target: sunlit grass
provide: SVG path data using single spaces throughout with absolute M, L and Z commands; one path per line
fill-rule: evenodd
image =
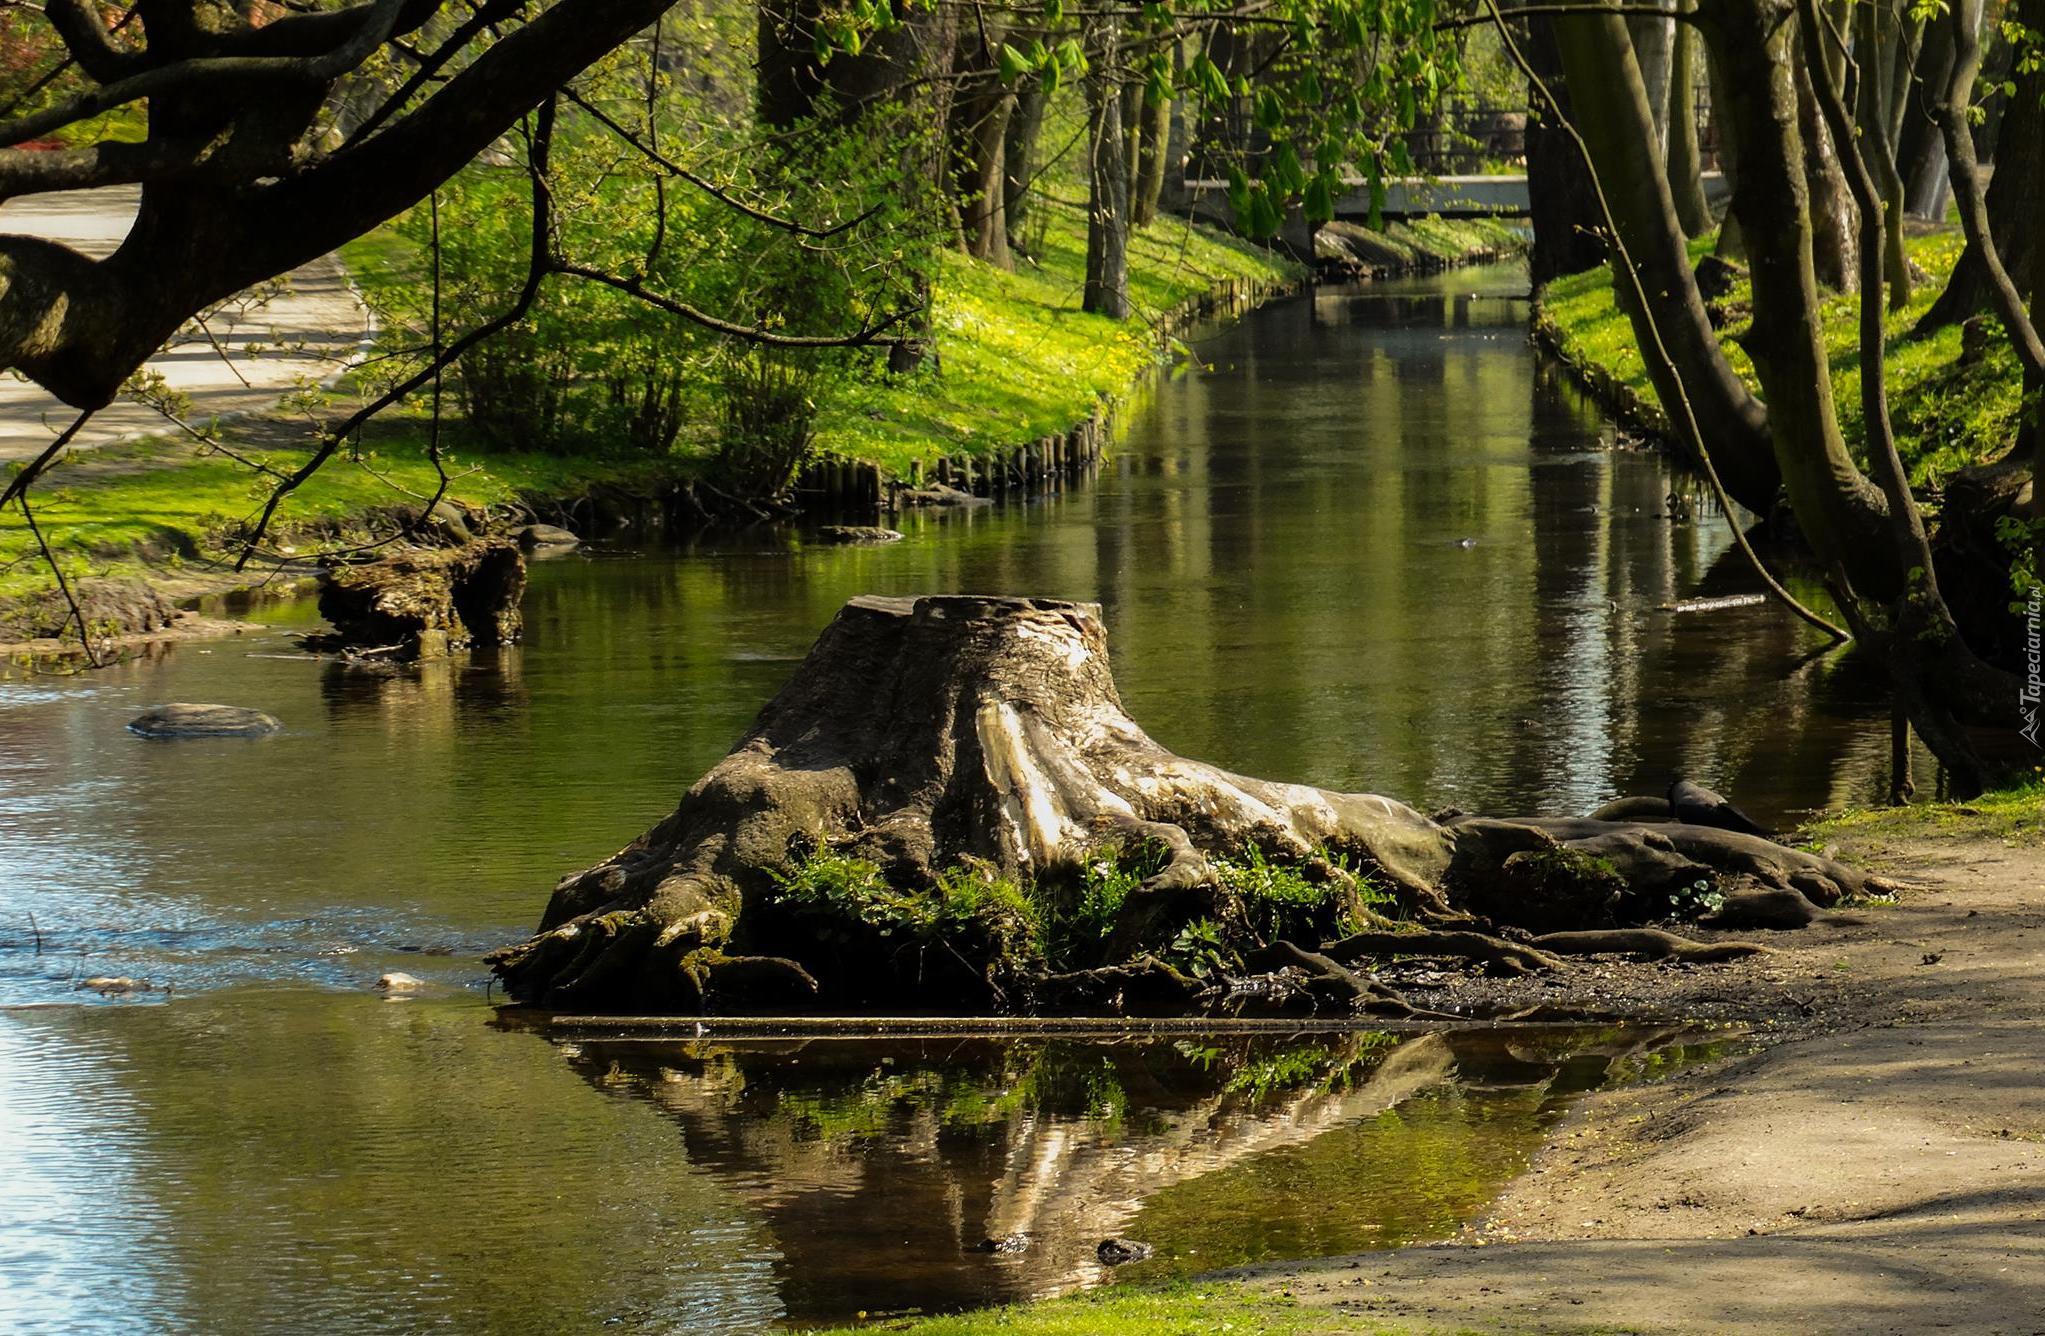
M 1841 836 L 1872 836 L 1896 838 L 1939 836 L 1994 838 L 2008 842 L 2030 844 L 2045 843 L 2045 767 L 2039 767 L 2037 779 L 2015 787 L 1992 791 L 1965 802 L 1930 802 L 1898 807 L 1851 808 L 1826 818 L 1811 827 L 1806 834 L 1818 842 Z
M 1156 1289 L 1106 1289 L 1057 1300 L 999 1308 L 952 1316 L 873 1323 L 814 1331 L 813 1336 L 849 1336 L 853 1333 L 908 1332 L 918 1336 L 1207 1336 L 1217 1333 L 1265 1333 L 1271 1336 L 1339 1330 L 1365 1336 L 1382 1328 L 1345 1318 L 1337 1324 L 1331 1314 L 1315 1314 L 1286 1299 L 1253 1295 L 1231 1286 L 1183 1285 Z
M 1943 230 L 1910 237 L 1905 244 L 1911 259 L 1926 272 L 1905 309 L 1889 314 L 1885 361 L 1892 420 L 1914 484 L 1935 484 L 1959 468 L 1997 457 L 2014 436 L 2022 410 L 2022 374 L 2015 355 L 1997 325 L 1990 329 L 1985 354 L 1972 365 L 1961 366 L 1961 330 L 1955 325 L 1918 341 L 1907 336 L 1943 287 L 1965 244 L 1957 231 Z M 1572 361 L 1601 368 L 1657 409 L 1659 404 L 1628 321 L 1615 304 L 1608 267 L 1556 280 L 1543 291 L 1541 311 L 1562 353 Z M 1822 306 L 1823 329 L 1841 424 L 1850 446 L 1858 452 L 1865 437 L 1861 410 L 1857 295 L 1833 295 Z M 1750 323 L 1742 318 L 1719 332 L 1729 363 L 1752 387 L 1759 388 L 1754 369 L 1738 341 Z M 1751 287 L 1743 277 L 1727 302 L 1734 309 L 1746 309 Z M 1693 261 L 1711 252 L 1715 235 L 1691 243 Z
M 1229 280 L 1276 285 L 1299 277 L 1298 267 L 1260 247 L 1174 219 L 1162 220 L 1131 238 L 1130 289 L 1136 317 L 1122 323 L 1080 312 L 1086 227 L 1080 210 L 1047 202 L 1036 256 L 1006 273 L 958 254 L 946 254 L 933 292 L 935 357 L 912 376 L 837 381 L 819 408 L 818 445 L 830 453 L 872 461 L 899 477 L 917 460 L 996 451 L 1063 430 L 1135 391 L 1167 352 L 1154 324 L 1165 313 Z M 258 512 L 272 480 L 173 437 L 88 452 L 50 474 L 39 490 L 38 520 L 74 576 L 116 576 L 219 563 L 223 536 Z M 274 539 L 281 547 L 330 543 L 376 508 L 413 504 L 434 492 L 437 479 L 426 457 L 423 407 L 413 403 L 390 411 L 368 432 L 362 458 L 338 457 L 287 502 Z M 477 505 L 574 494 L 596 483 L 647 490 L 692 473 L 699 458 L 685 452 L 661 457 L 482 451 L 453 421 L 444 434 L 455 499 Z M 343 246 L 343 260 L 364 288 L 416 282 L 422 265 L 418 248 L 387 227 Z M 1393 228 L 1388 238 L 1442 260 L 1498 244 L 1499 223 L 1420 220 Z M 51 585 L 24 529 L 11 514 L 0 534 L 0 599 L 39 593 Z M 309 447 L 272 428 L 259 446 L 231 427 L 226 435 L 237 451 L 285 472 L 298 466 Z

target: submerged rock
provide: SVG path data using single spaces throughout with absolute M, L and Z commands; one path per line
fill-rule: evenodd
M 378 990 L 387 993 L 407 993 L 417 991 L 425 987 L 424 982 L 415 976 L 402 972 L 391 972 L 380 975 L 375 986 Z
M 992 500 L 940 483 L 934 482 L 920 488 L 906 489 L 896 494 L 897 504 L 906 507 L 968 507 L 992 505 Z
M 1096 1250 L 1096 1256 L 1103 1265 L 1113 1267 L 1146 1260 L 1154 1254 L 1154 1246 L 1146 1243 L 1120 1238 L 1111 1238 L 1100 1241 Z
M 982 1240 L 969 1250 L 974 1252 L 1001 1255 L 1011 1255 L 1023 1253 L 1029 1248 L 1030 1236 L 1026 1233 L 1018 1233 L 999 1238 L 989 1237 Z
M 901 541 L 904 535 L 897 530 L 875 526 L 829 525 L 816 530 L 817 537 L 820 541 L 844 545 L 878 545 Z
M 275 717 L 254 709 L 220 704 L 172 703 L 154 707 L 129 722 L 129 729 L 145 737 L 156 738 L 204 737 L 261 737 L 280 731 L 281 724 Z
M 516 640 L 522 625 L 520 606 L 526 582 L 525 559 L 511 541 L 493 537 L 450 549 L 409 550 L 378 560 L 332 567 L 323 572 L 318 608 L 336 631 L 326 642 L 340 647 L 383 651 L 409 658 L 435 658 L 467 644 L 503 645 Z
M 109 996 L 155 991 L 148 982 L 125 976 L 94 976 L 80 981 L 76 986 L 78 990 L 90 990 Z
M 528 550 L 550 548 L 566 548 L 579 546 L 582 540 L 573 532 L 559 526 L 537 523 L 524 526 L 514 531 L 512 535 L 522 549 Z

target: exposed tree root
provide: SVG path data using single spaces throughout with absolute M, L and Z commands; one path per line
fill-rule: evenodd
M 1738 942 L 1701 942 L 1658 929 L 1636 928 L 1616 930 L 1560 932 L 1537 937 L 1534 944 L 1544 950 L 1561 955 L 1622 954 L 1657 960 L 1671 959 L 1686 963 L 1710 963 L 1769 953 L 1771 948 L 1754 943 Z
M 1361 932 L 1324 946 L 1324 955 L 1343 964 L 1371 956 L 1449 957 L 1480 962 L 1518 976 L 1559 967 L 1562 963 L 1551 954 L 1474 931 L 1417 931 L 1413 932 Z

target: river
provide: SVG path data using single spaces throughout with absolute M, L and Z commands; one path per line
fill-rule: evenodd
M 494 1018 L 477 956 L 529 929 L 556 877 L 600 859 L 650 825 L 730 744 L 845 598 L 861 592 L 1004 591 L 1100 601 L 1126 705 L 1166 746 L 1246 772 L 1475 810 L 1566 814 L 1688 774 L 1732 794 L 1765 821 L 1881 793 L 1887 734 L 1880 692 L 1772 606 L 1676 617 L 1662 604 L 1752 588 L 1719 519 L 1668 520 L 1666 497 L 1691 485 L 1615 432 L 1526 342 L 1525 272 L 1508 265 L 1303 294 L 1194 341 L 1196 360 L 1148 396 L 1097 482 L 1025 504 L 908 517 L 902 543 L 845 549 L 769 533 L 639 550 L 625 533 L 534 568 L 521 647 L 391 674 L 311 659 L 290 642 L 316 615 L 296 603 L 264 611 L 268 629 L 77 676 L 0 680 L 0 1327 L 55 1330 L 749 1328 L 1054 1293 L 1103 1278 L 1090 1250 L 1102 1231 L 1157 1243 L 1140 1276 L 1441 1237 L 1481 1210 L 1578 1091 L 1682 1059 L 1695 1035 L 1610 1031 L 1169 1041 L 815 1041 L 806 1045 L 557 1043 Z M 206 699 L 267 709 L 286 730 L 263 742 L 148 743 L 122 727 L 146 705 Z M 428 981 L 420 999 L 385 1002 L 369 986 L 392 968 Z M 86 976 L 132 976 L 162 991 L 108 999 L 77 987 Z M 972 1243 L 1028 1234 L 1022 1251 L 972 1252 Z

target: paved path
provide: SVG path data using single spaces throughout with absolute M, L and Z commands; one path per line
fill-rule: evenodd
M 190 420 L 267 410 L 305 381 L 331 382 L 357 354 L 371 330 L 371 320 L 338 262 L 330 255 L 291 273 L 286 290 L 263 301 L 229 305 L 208 320 L 219 347 L 193 330 L 179 336 L 146 364 L 191 400 Z M 0 206 L 0 233 L 30 234 L 60 240 L 91 256 L 111 253 L 131 227 L 139 196 L 138 188 L 121 187 L 18 198 Z M 8 372 L 0 372 L 0 462 L 29 458 L 41 452 L 76 413 L 41 390 Z M 73 446 L 90 447 L 173 429 L 156 411 L 122 399 L 97 413 Z

